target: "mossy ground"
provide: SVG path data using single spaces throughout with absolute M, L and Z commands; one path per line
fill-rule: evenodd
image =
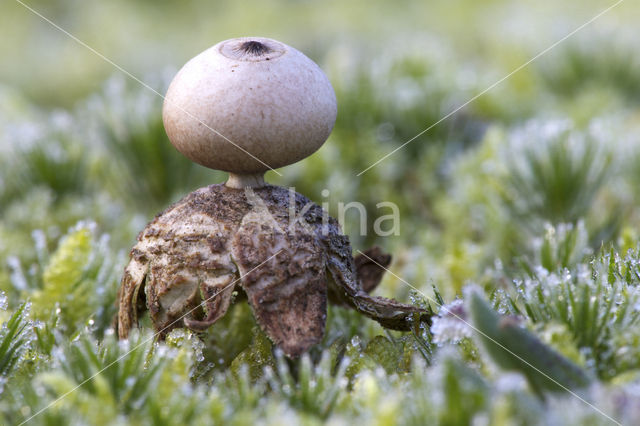
M 132 70 L 163 94 L 173 71 L 157 71 L 170 63 L 176 66 L 220 39 L 251 33 L 276 37 L 306 52 L 326 70 L 338 94 L 339 117 L 330 140 L 312 158 L 266 177 L 272 183 L 293 187 L 337 215 L 339 202 L 360 201 L 368 210 L 367 235 L 361 235 L 357 215 L 347 214 L 344 226 L 357 250 L 377 243 L 394 254 L 394 264 L 376 293 L 430 306 L 438 315 L 431 329 L 417 326 L 409 333 L 388 332 L 355 312 L 332 306 L 324 340 L 298 361 L 284 358 L 257 327 L 246 302 L 239 303 L 203 337 L 175 330 L 164 343 L 155 343 L 147 322 L 128 342 L 118 342 L 111 328 L 119 279 L 136 234 L 156 213 L 195 188 L 224 180 L 225 175 L 192 164 L 170 147 L 161 124 L 161 99 L 57 34 L 46 41 L 35 33 L 26 38 L 18 59 L 3 67 L 0 100 L 0 423 L 7 424 L 169 424 L 581 424 L 640 423 L 640 89 L 640 55 L 637 49 L 636 3 L 626 2 L 359 177 L 359 173 L 609 5 L 599 1 L 542 2 L 516 7 L 505 1 L 416 2 L 400 7 L 368 2 L 329 2 L 321 6 L 298 2 L 274 2 L 258 20 L 231 2 L 211 10 L 202 2 L 110 2 L 99 9 L 96 2 L 58 2 L 56 6 L 33 1 L 35 7 Z M 393 201 L 400 209 L 400 234 L 382 238 L 372 232 L 380 201 Z M 0 19 L 9 35 L 23 34 L 23 28 L 46 26 L 16 3 Z M 101 42 L 85 24 L 91 15 L 96 28 L 115 19 L 127 22 L 132 33 L 122 37 L 106 32 Z M 147 53 L 160 50 L 151 40 L 160 40 L 171 59 L 131 60 L 112 54 L 125 48 Z M 12 36 L 0 40 L 0 52 L 18 57 Z M 46 51 L 60 53 L 50 68 L 26 66 L 47 58 Z M 206 24 L 206 16 L 215 16 L 219 26 Z

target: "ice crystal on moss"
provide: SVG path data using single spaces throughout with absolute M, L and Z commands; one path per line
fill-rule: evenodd
M 431 331 L 434 343 L 440 344 L 447 343 L 457 343 L 466 338 L 472 336 L 472 330 L 467 322 L 467 314 L 464 308 L 464 303 L 462 299 L 457 299 L 449 304 L 441 306 L 440 311 L 438 316 L 433 318 L 433 323 L 431 326 Z

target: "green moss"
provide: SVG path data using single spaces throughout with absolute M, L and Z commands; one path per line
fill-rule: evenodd
M 363 2 L 274 2 L 266 14 L 246 15 L 247 5 L 117 1 L 101 7 L 64 1 L 44 14 L 62 12 L 81 39 L 115 18 L 140 37 L 105 36 L 103 47 L 115 52 L 149 40 L 162 40 L 162 50 L 178 64 L 188 57 L 183 48 L 247 29 L 269 32 L 271 27 L 323 65 L 336 89 L 340 112 L 330 141 L 311 157 L 286 169 L 282 177 L 268 173 L 269 182 L 292 186 L 338 215 L 340 202 L 360 201 L 367 209 L 366 235 L 360 235 L 358 216 L 346 215 L 344 226 L 356 250 L 378 243 L 393 254 L 394 262 L 375 294 L 433 307 L 450 331 L 427 326 L 404 333 L 387 331 L 351 309 L 329 306 L 325 338 L 299 360 L 286 360 L 259 329 L 241 291 L 226 315 L 203 334 L 174 330 L 164 342 L 156 341 L 147 324 L 127 342 L 118 342 L 111 327 L 119 278 L 136 233 L 159 211 L 194 189 L 226 178 L 184 160 L 168 143 L 161 122 L 161 98 L 134 82 L 110 74 L 72 48 L 59 51 L 60 38 L 24 45 L 0 39 L 0 52 L 20 51 L 20 61 L 5 61 L 18 86 L 0 88 L 0 289 L 5 297 L 0 303 L 0 424 L 18 424 L 39 412 L 28 424 L 238 424 L 603 424 L 603 412 L 623 424 L 639 424 L 637 386 L 640 376 L 640 184 L 637 54 L 632 39 L 634 4 L 614 10 L 616 26 L 606 33 L 606 19 L 584 29 L 429 130 L 421 132 L 557 40 L 545 17 L 550 9 L 562 27 L 578 27 L 595 2 L 540 2 L 523 7 L 504 7 L 507 2 L 409 2 L 400 7 Z M 400 210 L 400 236 L 381 237 L 372 232 L 380 201 L 393 201 Z M 162 93 L 170 80 L 147 55 L 141 55 L 136 75 Z M 23 8 L 16 4 L 0 16 L 0 24 L 17 34 L 30 28 Z M 54 54 L 65 70 L 21 66 Z M 527 365 L 483 337 L 474 338 L 469 323 L 532 364 Z M 602 414 L 561 389 L 536 369 L 590 401 Z M 442 310 L 458 298 L 463 308 L 458 319 Z M 48 110 L 33 100 L 76 106 L 63 111 Z M 417 138 L 365 173 L 356 175 L 418 134 Z M 463 290 L 474 281 L 482 288 L 472 297 Z M 170 43 L 161 24 L 171 18 Z
M 254 382 L 262 378 L 266 367 L 274 368 L 276 361 L 272 352 L 272 344 L 266 335 L 262 332 L 258 326 L 254 326 L 253 331 L 253 336 L 251 345 L 237 356 L 231 364 L 230 368 L 233 375 L 239 377 L 241 368 L 247 368 L 249 379 Z
M 542 396 L 546 390 L 557 391 L 575 390 L 586 387 L 590 382 L 586 373 L 579 367 L 572 362 L 541 342 L 535 335 L 520 326 L 515 318 L 501 317 L 495 313 L 477 292 L 471 292 L 469 304 L 474 326 L 486 350 L 497 364 L 506 369 L 519 371 L 526 376 L 533 390 Z

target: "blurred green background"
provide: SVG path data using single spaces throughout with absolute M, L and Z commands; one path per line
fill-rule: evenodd
M 337 215 L 339 202 L 361 201 L 367 208 L 367 236 L 359 236 L 360 219 L 354 210 L 347 214 L 344 226 L 357 249 L 376 243 L 394 252 L 398 261 L 421 258 L 427 272 L 410 273 L 410 279 L 435 279 L 455 291 L 498 257 L 508 263 L 546 224 L 588 222 L 592 246 L 618 239 L 623 228 L 633 230 L 637 224 L 637 133 L 640 87 L 637 19 L 640 7 L 626 1 L 361 176 L 360 172 L 611 5 L 603 1 L 515 3 L 502 1 L 456 1 L 255 2 L 87 1 L 29 2 L 31 7 L 163 94 L 174 73 L 191 57 L 221 40 L 246 34 L 277 38 L 305 52 L 327 72 L 338 95 L 339 115 L 334 132 L 323 148 L 309 159 L 282 170 L 283 178 L 269 173 L 270 182 L 293 186 L 316 202 L 329 202 L 331 213 Z M 161 209 L 197 187 L 225 179 L 224 174 L 189 164 L 168 143 L 159 117 L 162 99 L 16 2 L 7 1 L 0 16 L 2 65 L 0 73 L 2 163 L 0 202 L 4 240 L 28 238 L 32 228 L 56 228 L 60 233 L 79 219 L 94 219 L 102 231 L 114 234 L 117 247 L 127 248 L 142 225 Z M 391 211 L 375 206 L 383 200 L 397 203 L 401 212 L 400 235 L 381 238 L 373 235 L 374 219 Z M 331 196 L 320 196 L 325 187 Z
M 292 187 L 337 215 L 339 202 L 361 201 L 368 209 L 367 234 L 361 236 L 359 219 L 353 210 L 342 224 L 356 250 L 378 244 L 394 255 L 393 272 L 431 297 L 437 294 L 452 302 L 468 283 L 478 283 L 500 313 L 521 314 L 529 331 L 607 384 L 637 383 L 640 372 L 640 340 L 637 292 L 640 221 L 640 3 L 626 0 L 361 176 L 357 174 L 597 15 L 615 1 L 588 0 L 517 2 L 503 0 L 363 1 L 127 1 L 31 0 L 29 6 L 162 94 L 173 76 L 188 59 L 223 39 L 255 35 L 276 38 L 299 49 L 324 68 L 338 95 L 338 120 L 329 141 L 309 159 L 266 175 L 269 182 Z M 21 361 L 0 369 L 0 395 L 4 376 L 23 386 L 0 408 L 9 410 L 8 420 L 25 417 L 23 401 L 48 401 L 66 390 L 62 376 L 76 384 L 84 376 L 63 363 L 42 367 L 72 339 L 105 339 L 102 366 L 120 352 L 108 336 L 119 278 L 136 235 L 153 216 L 197 187 L 224 181 L 226 174 L 191 164 L 170 146 L 161 123 L 161 98 L 13 0 L 5 0 L 0 13 L 0 292 L 0 323 L 5 323 L 22 301 L 30 300 L 37 344 L 17 346 Z M 406 336 L 384 333 L 377 325 L 338 308 L 331 309 L 326 341 L 315 352 L 315 362 L 346 338 L 348 354 L 364 361 L 347 371 L 350 400 L 330 406 L 342 420 L 375 412 L 383 420 L 386 402 L 398 413 L 402 404 L 390 396 L 411 385 L 416 393 L 405 424 L 420 424 L 422 402 L 430 398 L 441 424 L 457 424 L 482 411 L 492 420 L 526 422 L 547 409 L 519 394 L 510 396 L 470 339 L 456 346 L 462 361 L 444 356 L 436 362 L 448 375 L 436 377 L 434 388 L 418 373 L 399 381 L 382 359 L 409 359 Z M 220 359 L 220 365 L 250 365 L 264 343 L 246 308 L 239 308 L 205 342 L 205 360 Z M 270 383 L 272 401 L 321 421 L 331 416 L 331 409 L 305 405 L 310 394 L 292 394 Z M 390 212 L 376 206 L 386 200 L 399 205 L 400 234 L 384 237 L 373 234 L 374 219 Z M 421 299 L 397 278 L 388 274 L 376 293 L 404 300 Z M 51 415 L 65 425 L 76 411 L 97 409 L 89 397 Z M 226 402 L 237 409 L 266 391 L 240 383 L 239 399 Z M 30 379 L 43 371 L 48 375 L 47 398 L 29 392 Z M 102 413 L 109 422 L 135 405 L 121 405 L 114 389 L 113 412 Z M 180 380 L 198 382 L 202 361 L 198 357 Z M 559 402 L 549 414 L 562 425 L 566 411 Z M 322 366 L 315 374 L 334 385 L 338 380 Z M 360 386 L 350 387 L 361 369 L 372 371 Z M 598 397 L 613 405 L 619 388 Z M 72 356 L 93 360 L 89 345 Z M 164 398 L 140 417 L 153 425 L 146 415 L 163 406 Z M 184 360 L 169 357 L 176 372 Z M 226 394 L 227 381 L 211 392 Z M 428 351 L 442 347 L 427 338 Z M 572 309 L 551 303 L 565 299 Z M 450 401 L 441 407 L 437 394 Z M 388 374 L 372 373 L 381 365 Z

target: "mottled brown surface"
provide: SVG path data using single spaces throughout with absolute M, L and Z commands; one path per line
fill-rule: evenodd
M 328 290 L 332 298 L 351 307 L 359 312 L 380 323 L 383 327 L 396 330 L 409 330 L 411 324 L 408 318 L 413 314 L 421 314 L 421 318 L 425 321 L 429 320 L 425 310 L 415 306 L 401 303 L 391 299 L 371 296 L 365 292 L 357 278 L 355 263 L 349 242 L 348 237 L 341 234 L 337 221 L 333 220 L 330 225 L 328 235 L 322 238 L 327 256 L 327 265 L 332 279 L 328 280 Z
M 370 294 L 378 286 L 383 276 L 390 264 L 392 259 L 391 255 L 384 253 L 379 247 L 375 246 L 356 256 L 354 260 L 358 279 L 364 291 Z
M 409 328 L 408 315 L 423 311 L 416 307 L 366 294 L 380 283 L 385 268 L 391 259 L 377 248 L 364 252 L 376 262 L 363 257 L 353 258 L 348 238 L 343 235 L 336 220 L 327 216 L 323 218 L 324 210 L 301 195 L 276 186 L 242 190 L 228 188 L 220 184 L 202 188 L 188 195 L 156 217 L 138 236 L 138 241 L 131 251 L 131 261 L 125 270 L 119 295 L 118 332 L 121 338 L 127 337 L 130 329 L 137 325 L 138 316 L 146 306 L 158 334 L 163 337 L 174 327 L 187 327 L 195 331 L 204 331 L 225 314 L 231 302 L 234 288 L 239 285 L 245 291 L 257 321 L 265 332 L 288 356 L 296 357 L 321 340 L 324 333 L 328 292 L 332 300 L 353 308 L 391 329 L 405 330 Z
M 296 357 L 321 340 L 324 334 L 327 307 L 327 303 L 324 254 L 313 230 L 296 221 L 290 226 L 288 217 L 275 214 L 280 210 L 271 212 L 266 202 L 251 192 L 247 196 L 254 207 L 245 217 L 232 242 L 232 254 L 238 265 L 242 276 L 241 283 L 258 322 L 274 343 L 290 356 Z

